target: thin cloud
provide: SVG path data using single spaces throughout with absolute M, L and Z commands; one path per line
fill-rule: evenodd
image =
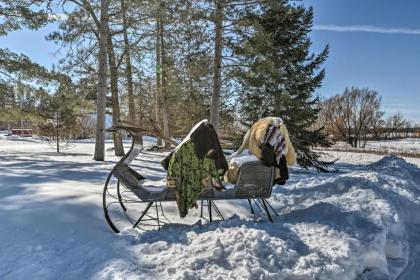
M 401 34 L 420 35 L 420 29 L 400 28 L 393 28 L 376 26 L 364 25 L 351 25 L 347 26 L 341 25 L 324 25 L 314 25 L 312 30 L 321 31 L 346 32 L 363 32 L 378 33 L 397 34 Z

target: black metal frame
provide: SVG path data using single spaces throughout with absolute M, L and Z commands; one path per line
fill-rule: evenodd
M 273 222 L 273 220 L 269 210 L 271 209 L 271 210 L 276 216 L 280 216 L 279 215 L 271 205 L 265 198 L 261 198 L 257 199 L 252 199 L 259 210 L 261 212 L 262 210 L 258 204 L 259 203 L 262 207 L 269 219 L 272 224 Z M 251 199 L 248 199 L 248 201 L 251 211 L 252 214 L 255 214 L 255 212 L 252 206 L 252 202 Z
M 136 228 L 141 222 L 148 221 L 156 221 L 158 225 L 154 224 L 150 224 L 142 223 L 143 226 L 157 226 L 158 228 L 159 231 L 161 227 L 161 224 L 165 224 L 165 222 L 161 221 L 159 215 L 158 206 L 158 202 L 149 202 L 146 207 L 145 209 L 139 218 L 133 226 L 133 228 Z M 156 217 L 152 217 L 154 216 L 147 215 L 147 213 L 153 205 L 154 204 L 155 205 L 156 213 Z M 163 209 L 161 203 L 160 204 L 160 205 L 162 213 L 163 213 Z M 148 217 L 148 219 L 144 219 L 144 217 Z
M 200 214 L 200 218 L 204 218 L 203 215 L 203 207 L 206 206 L 207 206 L 208 210 L 209 220 L 211 223 L 213 220 L 212 213 L 212 209 L 213 207 L 220 220 L 224 220 L 224 218 L 219 209 L 216 205 L 213 200 L 201 200 L 201 207 Z M 207 204 L 205 205 L 204 206 L 204 201 L 207 201 Z
M 121 190 L 121 184 L 119 180 L 117 180 L 117 197 L 109 193 L 108 189 L 110 181 L 112 177 L 112 171 L 108 177 L 105 184 L 103 194 L 103 206 L 105 218 L 108 224 L 115 233 L 119 233 L 120 232 L 111 219 L 109 215 L 108 207 L 117 202 L 109 202 L 108 204 L 106 198 L 107 194 L 117 200 L 124 212 L 127 212 L 127 208 L 124 202 L 129 203 L 148 203 L 140 216 L 133 225 L 133 228 L 137 228 L 140 224 L 144 226 L 157 226 L 160 231 L 161 225 L 166 223 L 160 219 L 158 208 L 158 202 L 148 202 L 128 200 L 123 198 Z M 279 215 L 269 202 L 264 198 L 256 198 L 254 199 L 247 199 L 248 201 L 251 213 L 255 214 L 253 203 L 255 204 L 260 212 L 264 211 L 272 224 L 273 220 L 270 210 L 277 216 Z M 213 200 L 201 200 L 200 218 L 204 218 L 203 213 L 203 208 L 206 206 L 208 210 L 208 219 L 211 223 L 213 220 L 213 215 L 212 210 L 214 209 L 219 219 L 220 220 L 224 220 L 222 213 Z M 147 214 L 154 203 L 155 204 L 156 214 L 156 218 Z M 162 214 L 162 216 L 165 216 L 161 202 L 159 202 Z M 155 221 L 156 224 L 143 223 L 147 221 Z M 131 218 L 129 218 L 130 222 Z
M 132 199 L 125 199 L 122 194 L 125 192 L 131 192 L 131 189 L 124 185 L 124 180 L 120 181 L 114 174 L 114 173 L 120 164 L 128 164 L 137 156 L 140 151 L 136 146 L 135 139 L 139 136 L 134 132 L 126 130 L 131 136 L 133 140 L 130 150 L 121 159 L 114 167 L 108 176 L 105 183 L 103 191 L 103 209 L 105 218 L 108 224 L 115 233 L 119 233 L 119 230 L 112 221 L 108 209 L 110 205 L 117 203 L 117 201 L 109 202 L 107 200 L 107 194 L 116 200 L 117 200 L 124 212 L 127 216 L 129 221 L 133 224 L 133 228 L 139 227 L 139 225 L 150 226 L 157 226 L 160 231 L 161 225 L 166 223 L 160 219 L 157 202 L 159 202 L 163 217 L 165 217 L 161 201 L 143 201 L 139 199 L 134 200 Z M 212 210 L 214 209 L 220 220 L 225 220 L 221 212 L 212 199 L 206 199 L 201 201 L 201 210 L 200 217 L 203 218 L 203 210 L 204 206 L 207 206 L 208 212 L 208 219 L 211 223 L 213 220 Z M 140 216 L 135 222 L 129 217 L 125 203 L 142 203 L 147 204 Z M 277 216 L 279 215 L 265 198 L 252 198 L 253 202 L 261 212 L 261 208 L 265 211 L 270 221 L 273 222 L 270 210 Z M 109 192 L 109 186 L 111 179 L 114 176 L 117 180 L 117 195 L 115 196 Z M 156 213 L 156 217 L 147 214 L 154 203 L 155 205 Z M 249 198 L 248 201 L 251 211 L 251 213 L 255 214 L 252 204 L 251 198 Z M 121 192 L 121 185 L 127 187 L 127 191 Z M 147 221 L 155 221 L 157 224 L 148 224 Z M 203 205 L 205 200 L 208 205 Z M 268 195 L 269 197 L 271 194 L 271 189 Z M 245 198 L 237 198 L 240 199 L 247 199 Z
M 110 181 L 112 177 L 112 171 L 108 177 L 105 184 L 103 194 L 103 203 L 104 215 L 106 220 L 108 224 L 115 233 L 120 233 L 119 229 L 115 226 L 110 217 L 108 208 L 117 201 L 107 202 L 106 196 L 108 195 L 117 200 L 124 212 L 127 212 L 127 208 L 124 202 L 129 203 L 140 203 L 147 204 L 145 208 L 140 216 L 134 223 L 129 216 L 128 219 L 133 225 L 133 229 L 140 225 L 147 226 L 157 226 L 160 231 L 161 224 L 167 224 L 160 219 L 158 208 L 158 202 L 145 202 L 138 200 L 131 200 L 123 198 L 120 186 L 121 184 L 119 180 L 117 180 L 117 196 L 110 194 L 108 189 Z M 156 212 L 156 217 L 147 214 L 154 203 Z M 161 202 L 159 202 L 160 209 L 163 217 L 165 217 L 163 207 Z M 152 224 L 144 223 L 146 221 L 156 221 L 156 224 Z M 147 219 L 144 218 L 147 217 Z
M 109 215 L 108 208 L 111 204 L 112 203 L 107 204 L 106 199 L 106 197 L 108 193 L 108 187 L 110 180 L 112 176 L 112 171 L 111 171 L 107 178 L 104 188 L 103 193 L 103 205 L 104 215 L 106 220 L 108 224 L 115 233 L 119 233 L 120 232 L 117 228 L 113 223 Z M 125 213 L 127 209 L 126 208 L 122 202 L 122 199 L 120 199 L 121 195 L 119 194 L 118 197 L 118 199 L 122 208 L 124 208 L 123 209 Z M 118 179 L 117 192 L 119 193 L 119 180 Z M 111 194 L 110 195 L 113 197 Z

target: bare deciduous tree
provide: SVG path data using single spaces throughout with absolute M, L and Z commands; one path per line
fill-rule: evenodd
M 332 132 L 336 131 L 344 139 L 351 145 L 354 147 L 362 147 L 361 140 L 362 138 L 365 142 L 369 133 L 371 133 L 373 125 L 378 125 L 382 113 L 380 112 L 381 98 L 376 91 L 370 90 L 366 88 L 362 89 L 354 87 L 350 88 L 346 88 L 343 94 L 334 96 L 324 101 L 321 105 L 321 118 L 325 123 L 324 125 L 331 129 Z

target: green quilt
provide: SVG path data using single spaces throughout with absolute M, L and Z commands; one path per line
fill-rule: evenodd
M 168 170 L 168 176 L 175 181 L 177 196 L 176 198 L 180 216 L 184 218 L 187 214 L 189 209 L 193 207 L 197 207 L 196 201 L 199 194 L 203 189 L 205 187 L 201 181 L 205 178 L 209 176 L 217 179 L 219 175 L 214 160 L 206 156 L 202 159 L 198 158 L 195 153 L 194 145 L 191 141 L 187 141 L 177 150 L 173 154 L 170 160 Z

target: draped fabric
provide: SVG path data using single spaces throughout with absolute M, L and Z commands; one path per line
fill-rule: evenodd
M 266 117 L 255 122 L 246 134 L 240 148 L 229 157 L 229 168 L 225 175 L 225 180 L 231 183 L 236 183 L 236 181 L 243 158 L 245 159 L 252 155 L 261 160 L 268 166 L 275 166 L 275 184 L 285 184 L 286 180 L 289 178 L 288 167 L 296 163 L 296 153 L 290 140 L 288 131 L 281 118 L 273 117 Z
M 176 198 L 180 216 L 185 217 L 189 209 L 197 206 L 196 201 L 200 193 L 207 187 L 214 187 L 219 189 L 223 186 L 220 181 L 219 176 L 224 174 L 228 167 L 228 165 L 223 153 L 217 134 L 213 126 L 205 120 L 196 125 L 187 136 L 175 149 L 172 153 L 165 158 L 162 162 L 163 167 L 168 170 L 168 181 L 174 182 L 176 189 Z
M 218 178 L 219 174 L 214 160 L 206 156 L 200 158 L 197 156 L 194 143 L 190 141 L 185 143 L 178 149 L 173 154 L 169 162 L 168 172 L 168 176 L 170 179 L 175 181 L 176 189 L 176 197 L 179 213 L 181 217 L 185 217 L 187 214 L 189 209 L 197 206 L 196 201 L 199 194 L 208 186 L 205 180 L 202 180 L 209 177 L 214 178 Z
M 272 147 L 273 149 L 274 158 L 275 162 L 273 165 L 277 164 L 278 165 L 280 164 L 280 160 L 282 156 L 286 156 L 287 152 L 285 139 L 278 128 L 274 125 L 270 125 L 267 129 L 265 138 L 263 144 L 264 145 L 268 145 Z
M 289 178 L 289 175 L 286 158 L 287 155 L 286 142 L 285 138 L 282 134 L 277 126 L 273 125 L 269 125 L 267 128 L 265 137 L 263 142 L 261 146 L 262 154 L 262 162 L 268 166 L 275 166 L 276 168 L 275 184 L 284 185 Z
M 188 141 L 191 141 L 194 145 L 195 154 L 198 158 L 202 159 L 207 156 L 213 159 L 217 168 L 222 175 L 227 168 L 228 168 L 228 164 L 225 157 L 219 141 L 218 136 L 213 126 L 207 120 L 203 120 L 196 125 L 184 139 L 175 149 L 174 152 L 170 153 L 161 163 L 165 170 L 168 170 L 170 160 L 173 154 Z

